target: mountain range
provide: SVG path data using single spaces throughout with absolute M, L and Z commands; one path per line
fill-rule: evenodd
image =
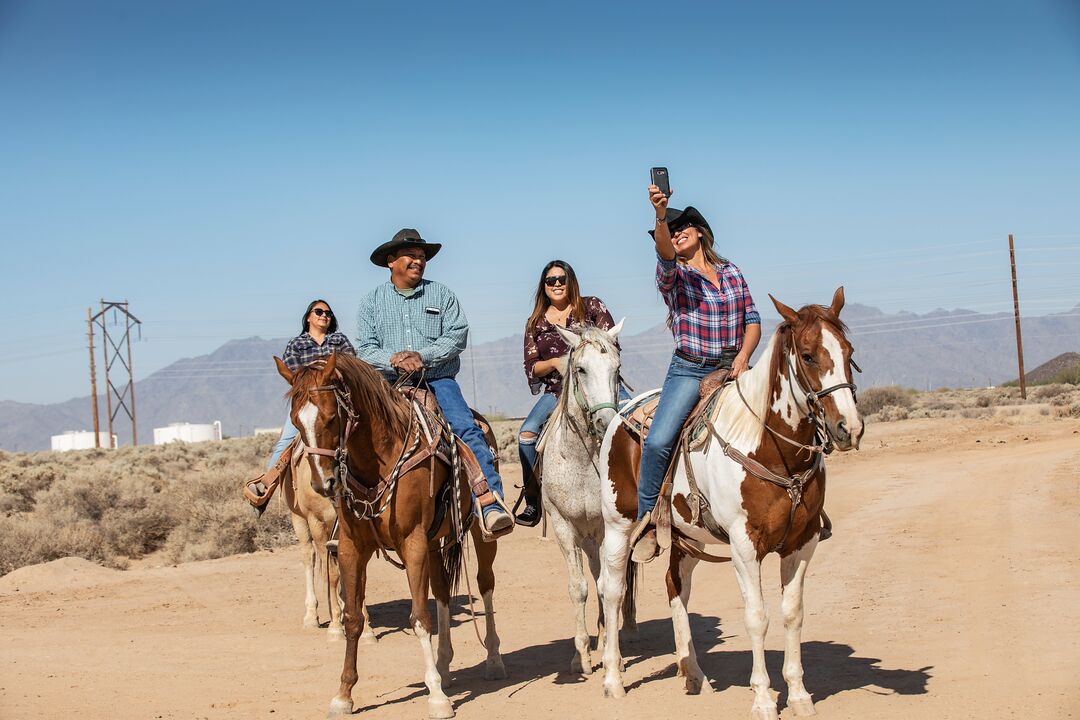
M 841 314 L 850 327 L 856 360 L 865 372 L 854 381 L 861 387 L 894 384 L 922 389 L 996 384 L 1018 377 L 1013 316 L 1009 313 L 983 314 L 962 310 L 887 314 L 875 308 L 852 303 Z M 252 338 L 229 341 L 208 355 L 182 359 L 135 383 L 139 443 L 152 443 L 152 429 L 173 422 L 210 422 L 220 419 L 225 435 L 251 434 L 254 428 L 280 426 L 287 412 L 282 397 L 286 386 L 275 370 L 271 356 L 281 353 L 287 340 Z M 522 373 L 522 335 L 518 335 L 476 345 L 463 354 L 459 382 L 466 398 L 480 411 L 514 417 L 526 415 L 533 402 Z M 0 400 L 0 449 L 12 451 L 48 450 L 51 435 L 92 426 L 90 400 L 88 396 L 46 406 Z M 661 384 L 673 346 L 669 330 L 663 323 L 638 334 L 622 336 L 624 378 L 639 391 Z M 1071 312 L 1024 318 L 1022 327 L 1026 364 L 1031 368 L 1062 353 L 1080 349 L 1080 308 L 1078 304 Z M 130 423 L 121 415 L 114 427 L 121 443 L 130 443 Z M 779 320 L 763 318 L 763 347 Z M 99 400 L 102 428 L 107 427 L 104 398 Z

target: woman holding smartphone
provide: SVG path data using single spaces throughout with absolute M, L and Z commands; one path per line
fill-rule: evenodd
M 668 208 L 668 197 L 654 184 L 647 189 L 656 216 L 653 234 L 657 256 L 656 284 L 668 308 L 668 322 L 675 340 L 675 349 L 663 386 L 660 400 L 642 451 L 638 489 L 638 523 L 630 539 L 633 544 L 632 559 L 636 562 L 648 562 L 658 554 L 655 529 L 651 522 L 651 512 L 656 505 L 661 484 L 682 426 L 699 399 L 700 382 L 706 375 L 720 368 L 730 368 L 729 378 L 737 377 L 748 369 L 748 363 L 761 337 L 760 319 L 746 282 L 739 268 L 715 252 L 712 230 L 701 214 L 691 206 L 682 211 Z
M 517 523 L 531 528 L 541 520 L 540 479 L 535 472 L 537 454 L 536 445 L 539 434 L 555 408 L 562 389 L 563 380 L 559 367 L 570 348 L 556 329 L 591 325 L 608 331 L 615 324 L 605 304 L 597 297 L 581 296 L 576 275 L 569 264 L 561 260 L 552 260 L 543 268 L 534 297 L 534 308 L 525 326 L 524 341 L 524 369 L 532 393 L 540 396 L 519 430 L 519 455 L 522 467 L 524 510 L 515 517 Z
M 322 299 L 316 299 L 309 304 L 302 318 L 302 333 L 288 342 L 281 361 L 294 372 L 316 360 L 327 357 L 334 352 L 356 356 L 355 350 L 345 334 L 337 331 L 338 325 L 337 320 L 328 303 Z M 298 430 L 293 426 L 290 417 L 286 415 L 281 434 L 272 452 L 266 473 L 244 484 L 244 497 L 261 513 L 286 469 L 291 453 L 282 455 L 298 436 Z

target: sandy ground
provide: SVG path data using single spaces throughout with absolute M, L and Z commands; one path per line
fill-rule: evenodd
M 1035 416 L 979 420 L 915 420 L 871 426 L 860 452 L 832 458 L 828 502 L 837 535 L 821 546 L 809 571 L 804 644 L 806 683 L 823 718 L 1058 718 L 1076 715 L 1080 698 L 1080 601 L 1077 550 L 1080 545 L 1080 422 Z M 169 567 L 113 572 L 73 558 L 24 569 L 0 579 L 0 719 L 32 718 L 322 718 L 341 671 L 343 643 L 328 643 L 324 630 L 302 630 L 303 600 L 299 557 L 289 550 Z M 508 680 L 483 680 L 483 653 L 468 622 L 464 597 L 455 602 L 453 685 L 448 692 L 460 717 L 747 717 L 752 699 L 749 689 L 750 657 L 740 598 L 730 566 L 700 566 L 696 574 L 691 619 L 701 664 L 716 692 L 686 697 L 674 675 L 672 634 L 659 561 L 648 567 L 639 605 L 640 636 L 626 646 L 628 696 L 619 702 L 602 698 L 600 672 L 584 679 L 568 674 L 572 626 L 562 559 L 554 543 L 521 528 L 500 545 L 496 605 Z M 427 714 L 417 640 L 402 630 L 407 618 L 404 576 L 385 563 L 372 563 L 370 606 L 380 644 L 361 648 L 360 680 L 354 695 L 358 711 L 372 718 L 421 718 Z M 772 617 L 766 660 L 784 712 L 777 579 L 769 588 Z M 767 559 L 767 577 L 778 578 L 776 556 Z

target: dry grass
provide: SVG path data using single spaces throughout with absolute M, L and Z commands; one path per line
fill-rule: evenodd
M 859 407 L 864 416 L 871 421 L 885 422 L 913 418 L 959 417 L 972 418 L 1020 415 L 1026 405 L 1041 405 L 1028 411 L 1044 415 L 1051 415 L 1051 409 L 1045 405 L 1052 405 L 1056 416 L 1080 417 L 1080 387 L 1067 384 L 1037 386 L 1029 391 L 1027 400 L 1021 398 L 1019 389 L 1015 387 L 960 389 L 942 389 L 930 392 L 919 392 L 894 386 L 871 388 L 859 393 Z
M 240 483 L 263 472 L 276 437 L 264 435 L 216 442 L 59 453 L 45 452 L 29 454 L 0 452 L 0 576 L 22 566 L 74 555 L 119 569 L 152 553 L 170 562 L 186 562 L 290 545 L 296 542 L 286 507 L 276 498 L 259 519 L 240 495 Z M 494 422 L 502 462 L 517 462 L 516 434 L 520 421 Z

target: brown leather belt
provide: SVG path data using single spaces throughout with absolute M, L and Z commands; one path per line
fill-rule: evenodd
M 674 350 L 674 355 L 679 358 L 692 363 L 708 367 L 717 367 L 726 363 L 730 365 L 736 353 L 735 348 L 724 348 L 724 354 L 719 358 L 706 358 L 697 356 L 678 349 Z

